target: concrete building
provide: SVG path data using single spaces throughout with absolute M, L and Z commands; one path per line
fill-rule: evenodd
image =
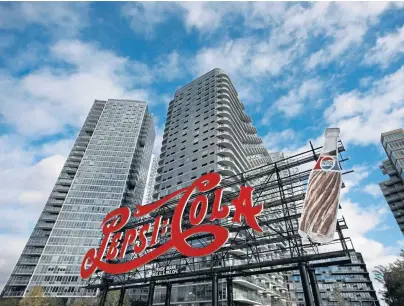
M 2 293 L 2 297 L 20 297 L 28 294 L 33 287 L 38 285 L 42 286 L 47 296 L 67 297 L 88 296 L 94 295 L 96 291 L 85 291 L 81 286 L 85 285 L 85 281 L 81 280 L 79 272 L 82 259 L 87 250 L 93 247 L 98 247 L 101 237 L 100 224 L 106 213 L 122 205 L 127 206 L 142 202 L 155 135 L 153 118 L 149 115 L 146 102 L 111 99 L 107 101 L 95 101 L 70 153 L 36 225 Z
M 388 175 L 390 179 L 379 183 L 382 192 L 395 217 L 401 231 L 404 235 L 404 171 L 403 173 L 404 165 L 404 131 L 402 128 L 381 134 L 381 142 L 387 155 L 388 159 L 384 161 L 380 167 L 383 173 Z
M 146 188 L 143 201 L 143 204 L 145 204 L 153 202 L 153 196 L 155 181 L 156 180 L 158 164 L 159 160 L 158 156 L 157 156 L 153 154 L 151 160 L 147 179 Z
M 377 296 L 361 253 L 350 253 L 352 263 L 345 265 L 316 268 L 315 271 L 321 297 L 321 302 L 323 306 L 338 306 L 342 305 L 351 306 L 380 306 Z M 293 271 L 290 277 L 290 290 L 293 291 L 295 299 L 295 305 L 300 306 L 305 306 L 304 296 L 300 278 L 299 271 Z
M 160 158 L 153 198 L 158 199 L 188 185 L 197 178 L 208 172 L 219 172 L 225 178 L 249 170 L 271 161 L 269 154 L 251 123 L 251 119 L 244 111 L 244 104 L 239 100 L 237 92 L 228 76 L 221 69 L 214 69 L 176 91 L 173 99 L 169 105 L 164 133 Z M 270 276 L 254 276 L 234 280 L 234 303 L 239 304 L 284 305 L 286 286 L 286 282 L 283 274 L 274 274 Z M 174 285 L 172 291 L 171 304 L 178 305 L 209 305 L 211 301 L 211 282 L 206 283 Z M 230 264 L 244 264 L 246 253 L 239 250 L 231 252 Z M 226 299 L 226 282 L 222 279 L 219 283 L 219 304 L 224 304 Z M 159 305 L 164 304 L 164 288 L 156 288 L 154 304 Z M 239 235 L 243 235 L 241 230 Z

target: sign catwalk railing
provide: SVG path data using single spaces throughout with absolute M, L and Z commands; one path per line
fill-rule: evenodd
M 104 219 L 102 226 L 103 237 L 98 248 L 89 250 L 82 263 L 81 276 L 88 279 L 87 289 L 101 288 L 105 295 L 108 290 L 126 289 L 149 285 L 149 306 L 153 303 L 154 286 L 166 286 L 166 306 L 170 301 L 171 284 L 194 282 L 212 280 L 212 305 L 217 306 L 217 295 L 215 291 L 218 279 L 227 279 L 228 290 L 232 290 L 232 278 L 296 270 L 300 270 L 307 305 L 318 305 L 318 291 L 311 280 L 315 278 L 313 268 L 350 263 L 349 253 L 354 251 L 349 238 L 344 237 L 342 231 L 347 227 L 343 218 L 334 222 L 331 238 L 318 244 L 312 235 L 299 234 L 299 221 L 304 207 L 308 207 L 305 191 L 310 175 L 310 163 L 321 164 L 325 170 L 329 165 L 320 153 L 322 146 L 314 149 L 312 145 L 310 150 L 231 176 L 222 177 L 219 173 L 207 173 L 188 186 L 145 206 L 121 207 L 109 213 Z M 341 154 L 345 149 L 339 140 L 330 170 L 346 161 Z M 228 292 L 227 304 L 232 305 L 232 294 Z M 300 233 L 305 229 L 300 221 Z

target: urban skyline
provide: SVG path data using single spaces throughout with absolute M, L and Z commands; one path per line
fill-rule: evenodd
M 94 296 L 96 291 L 86 291 L 81 288 L 85 283 L 77 276 L 81 258 L 88 246 L 96 246 L 99 240 L 98 231 L 94 231 L 106 212 L 115 207 L 127 205 L 132 208 L 135 203 L 149 203 L 186 186 L 198 177 L 209 172 L 218 172 L 225 176 L 230 176 L 285 158 L 283 153 L 271 153 L 262 144 L 248 115 L 244 113 L 244 105 L 239 101 L 237 92 L 228 76 L 221 69 L 214 69 L 177 90 L 169 105 L 160 156 L 151 156 L 151 150 L 154 140 L 154 126 L 152 118 L 148 115 L 146 103 L 128 100 L 114 100 L 102 101 L 96 100 L 80 132 L 43 212 L 52 211 L 55 223 L 47 223 L 52 232 L 39 233 L 45 216 L 41 216 L 33 233 L 2 295 L 6 297 L 21 296 L 37 285 L 43 286 L 46 295 L 58 297 Z M 304 305 L 302 292 L 294 274 L 277 273 L 272 275 L 253 276 L 234 280 L 234 302 L 252 302 L 271 305 L 285 305 L 291 294 L 298 305 Z M 322 295 L 337 280 L 341 282 L 341 294 L 355 305 L 358 295 L 363 305 L 378 305 L 374 290 L 361 254 L 357 253 L 358 260 L 350 267 L 334 267 L 324 268 L 325 277 L 319 270 L 319 286 Z M 185 301 L 196 303 L 205 303 L 209 301 L 210 283 L 174 286 L 171 304 L 180 304 Z M 164 288 L 156 287 L 155 304 L 164 304 Z M 38 239 L 43 240 L 44 250 L 34 257 L 27 249 L 40 245 Z M 66 252 L 55 253 L 52 249 L 59 250 L 70 244 L 69 251 L 78 254 L 77 260 L 71 256 L 63 256 Z M 226 282 L 219 282 L 219 302 L 226 300 Z M 86 221 L 99 221 L 89 227 L 82 222 L 76 222 L 69 227 L 67 220 L 80 221 L 84 209 Z M 324 305 L 332 304 L 335 299 L 333 292 L 322 296 Z M 120 201 L 104 199 L 107 191 L 117 193 Z M 88 232 L 86 236 L 94 239 L 74 239 L 78 230 Z M 229 262 L 244 262 L 237 250 Z M 74 192 L 85 187 L 84 191 L 99 191 L 92 195 Z M 354 277 L 359 268 L 365 272 L 360 280 Z M 292 195 L 304 192 L 300 187 L 291 189 Z M 124 172 L 129 169 L 127 177 L 116 172 L 120 166 Z M 123 188 L 119 193 L 110 189 L 120 184 Z M 281 172 L 281 176 L 289 177 L 291 170 Z M 28 266 L 24 266 L 27 259 L 36 259 Z M 22 277 L 28 278 L 26 283 L 22 283 Z M 187 293 L 196 291 L 192 297 Z M 286 240 L 282 248 L 287 249 Z M 126 159 L 131 165 L 123 164 Z M 278 213 L 274 218 L 283 216 Z M 287 290 L 288 281 L 291 291 Z M 271 286 L 265 283 L 270 280 Z M 342 275 L 339 279 L 335 274 Z M 84 250 L 78 250 L 85 245 Z
M 391 210 L 384 198 L 378 183 L 386 179 L 378 167 L 387 156 L 380 143 L 380 133 L 404 127 L 402 89 L 404 78 L 404 59 L 401 47 L 404 23 L 401 17 L 404 9 L 400 3 L 242 3 L 236 6 L 230 3 L 102 3 L 23 3 L 1 3 L 0 48 L 1 52 L 0 151 L 0 203 L 3 217 L 0 229 L 0 244 L 8 247 L 0 255 L 0 288 L 4 286 L 22 251 L 51 192 L 93 101 L 97 99 L 105 100 L 112 97 L 147 101 L 156 123 L 156 145 L 154 153 L 159 155 L 168 103 L 177 89 L 216 67 L 223 68 L 231 79 L 266 148 L 278 152 L 296 152 L 309 146 L 309 140 L 320 145 L 324 128 L 331 126 L 341 126 L 341 135 L 350 157 L 343 169 L 356 171 L 345 178 L 341 206 L 357 251 L 362 253 L 370 272 L 378 265 L 393 262 L 403 246 L 402 234 Z

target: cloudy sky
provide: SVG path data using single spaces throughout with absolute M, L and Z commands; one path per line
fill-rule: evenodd
M 346 170 L 355 169 L 354 173 L 344 177 L 346 187 L 342 199 L 343 212 L 349 227 L 349 233 L 357 250 L 362 252 L 370 270 L 376 265 L 393 261 L 404 245 L 402 236 L 392 214 L 382 196 L 377 183 L 385 178 L 377 167 L 385 157 L 379 141 L 381 132 L 404 126 L 404 3 L 190 3 L 0 3 L 0 10 L 0 244 L 0 290 L 7 279 L 44 205 L 79 129 L 94 99 L 125 98 L 147 101 L 156 119 L 158 136 L 155 151 L 158 152 L 168 103 L 175 90 L 200 75 L 214 68 L 222 68 L 231 77 L 247 110 L 269 150 L 293 152 L 307 147 L 309 139 L 321 144 L 324 128 L 338 126 L 350 160 L 344 164 Z

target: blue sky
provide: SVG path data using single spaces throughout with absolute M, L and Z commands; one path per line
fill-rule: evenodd
M 64 3 L 0 3 L 0 203 L 2 214 L 0 229 L 0 244 L 9 246 L 0 256 L 0 287 L 5 282 L 34 225 L 60 171 L 77 133 L 94 99 L 125 98 L 148 101 L 157 123 L 156 153 L 158 151 L 168 103 L 175 90 L 200 75 L 214 68 L 222 68 L 231 77 L 240 97 L 266 145 L 272 151 L 296 152 L 307 147 L 309 139 L 321 145 L 324 128 L 338 126 L 350 160 L 343 166 L 356 171 L 344 178 L 346 186 L 342 196 L 342 206 L 356 250 L 363 252 L 369 268 L 393 261 L 404 244 L 401 233 L 376 184 L 385 178 L 377 167 L 385 157 L 379 141 L 381 132 L 404 126 L 404 3 L 233 3 L 194 2 L 166 3 Z

